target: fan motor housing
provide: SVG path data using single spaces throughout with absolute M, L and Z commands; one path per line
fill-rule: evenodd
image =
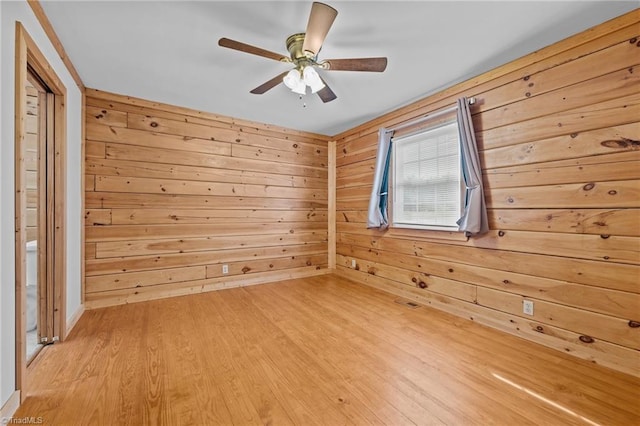
M 286 47 L 290 54 L 292 60 L 297 66 L 299 62 L 309 60 L 313 60 L 313 56 L 309 56 L 312 54 L 303 52 L 303 45 L 305 37 L 305 33 L 297 33 L 288 37 L 286 41 Z

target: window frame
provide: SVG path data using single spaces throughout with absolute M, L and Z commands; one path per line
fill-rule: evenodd
M 396 204 L 398 190 L 396 188 L 397 152 L 398 144 L 402 144 L 403 139 L 435 131 L 444 127 L 455 123 L 455 128 L 457 144 L 457 156 L 459 175 L 458 174 L 459 189 L 458 193 L 459 197 L 458 216 L 457 220 L 464 214 L 466 190 L 461 162 L 462 158 L 459 136 L 459 124 L 456 116 L 437 120 L 429 125 L 412 132 L 398 136 L 394 136 L 391 141 L 391 146 L 389 176 L 389 185 L 388 189 L 390 210 L 389 215 L 389 227 L 394 228 L 424 230 L 430 230 L 450 232 L 461 232 L 458 225 L 441 225 L 422 223 L 401 222 L 397 221 Z

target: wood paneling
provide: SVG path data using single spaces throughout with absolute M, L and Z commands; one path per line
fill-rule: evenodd
M 86 270 L 86 275 L 90 276 L 135 271 L 153 270 L 162 268 L 177 267 L 189 265 L 206 265 L 213 264 L 220 265 L 230 262 L 271 259 L 286 256 L 296 256 L 312 254 L 320 254 L 326 251 L 326 242 L 312 244 L 304 244 L 248 248 L 216 250 L 210 250 L 182 253 L 172 253 L 159 255 L 133 256 L 122 258 L 87 259 Z M 274 236 L 275 240 L 279 236 Z
M 25 165 L 26 177 L 25 181 L 27 194 L 26 213 L 27 217 L 26 226 L 26 237 L 27 241 L 38 240 L 38 209 L 39 195 L 38 186 L 39 152 L 41 148 L 39 134 L 39 118 L 43 118 L 38 116 L 40 97 L 37 89 L 29 82 L 27 82 L 26 91 L 26 133 L 25 137 L 26 147 L 24 163 Z
M 367 284 L 482 323 L 627 373 L 640 375 L 640 218 L 640 100 L 638 24 L 640 13 L 635 11 L 386 115 L 335 137 L 337 158 L 336 182 L 337 272 Z M 394 229 L 385 232 L 366 229 L 367 208 L 375 161 L 378 127 L 389 127 L 452 104 L 458 96 L 477 97 L 478 103 L 471 108 L 479 147 L 491 230 L 485 235 L 467 240 L 434 237 L 433 231 L 406 236 Z M 522 299 L 534 301 L 534 316 L 523 315 Z
M 100 242 L 96 243 L 96 258 L 103 258 L 123 256 L 171 253 L 183 253 L 197 251 L 220 250 L 239 248 L 277 246 L 284 246 L 294 244 L 310 244 L 321 243 L 327 240 L 327 231 L 308 231 L 293 233 L 286 231 L 265 233 L 257 236 L 254 229 L 242 229 L 247 235 L 228 235 L 217 232 L 215 236 L 201 237 L 187 237 L 170 239 L 131 241 L 124 244 L 120 241 Z M 210 230 L 203 229 L 198 235 L 211 233 Z
M 328 272 L 327 222 L 328 218 L 328 150 L 326 137 L 235 120 L 88 89 L 86 104 L 85 233 L 86 304 L 88 308 L 271 281 L 280 279 Z M 229 273 L 222 274 L 222 264 L 228 265 Z
M 29 370 L 30 393 L 14 418 L 43 418 L 46 424 L 62 424 L 327 425 L 636 425 L 640 419 L 637 390 L 640 380 L 428 307 L 409 308 L 394 296 L 332 275 L 108 308 L 85 312 L 65 345 L 49 345 Z M 566 338 L 561 329 L 546 325 L 543 333 L 533 330 L 525 319 L 512 315 L 512 325 L 520 330 L 556 340 Z M 197 267 L 158 271 L 154 279 L 191 279 Z M 450 297 L 452 309 L 467 306 L 472 286 L 460 283 L 459 299 Z M 611 344 L 597 340 L 591 344 L 598 351 L 609 352 Z M 452 291 L 447 281 L 437 290 Z

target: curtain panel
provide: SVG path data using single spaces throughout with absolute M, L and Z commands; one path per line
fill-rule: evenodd
M 380 128 L 378 138 L 378 148 L 374 173 L 374 178 L 368 211 L 367 228 L 373 228 L 386 229 L 388 226 L 388 211 L 387 207 L 388 197 L 388 181 L 391 146 L 391 139 L 393 135 L 393 131 L 384 128 Z
M 486 233 L 489 229 L 487 212 L 483 188 L 482 178 L 482 174 L 469 104 L 467 98 L 464 97 L 457 100 L 457 117 L 459 132 L 462 171 L 466 189 L 463 216 L 456 222 L 459 226 L 459 231 L 465 232 L 466 237 Z

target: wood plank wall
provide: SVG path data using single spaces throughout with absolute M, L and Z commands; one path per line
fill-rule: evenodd
M 86 306 L 90 308 L 324 273 L 328 272 L 327 224 L 328 182 L 328 137 L 223 117 L 87 89 L 86 124 L 85 224 L 86 240 Z M 222 274 L 225 263 L 230 272 Z
M 337 145 L 337 272 L 347 277 L 598 363 L 631 374 L 640 375 L 640 154 L 640 14 L 637 10 L 379 118 L 335 137 Z M 475 96 L 479 103 L 471 108 L 480 151 L 491 231 L 483 237 L 467 240 L 454 233 L 395 230 L 384 232 L 366 229 L 365 225 L 376 151 L 378 127 L 389 127 L 450 105 L 460 96 Z M 534 300 L 534 316 L 523 315 L 522 299 Z
M 38 90 L 29 83 L 26 88 L 27 94 L 27 100 L 26 139 L 26 156 L 25 163 L 26 167 L 27 209 L 27 222 L 26 227 L 27 241 L 37 240 L 38 234 L 38 149 L 39 145 L 38 130 Z

